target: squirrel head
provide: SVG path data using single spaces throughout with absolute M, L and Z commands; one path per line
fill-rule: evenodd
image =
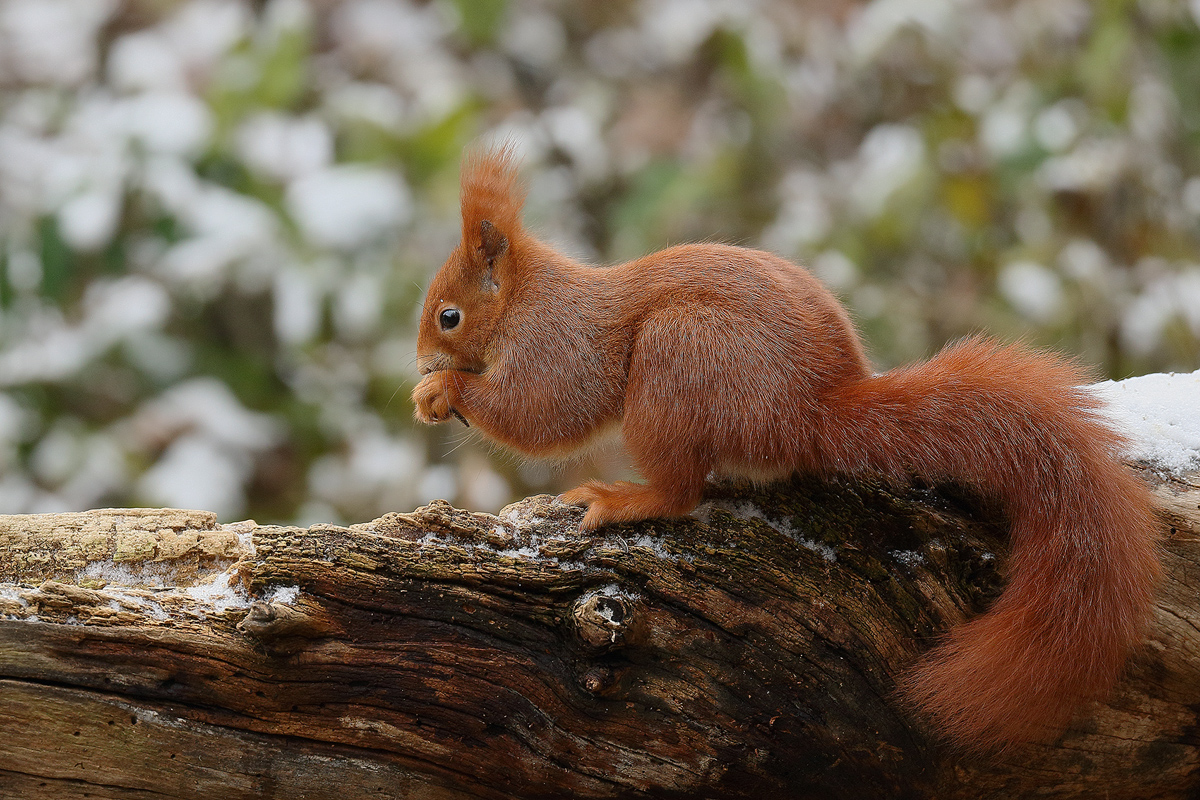
M 418 368 L 422 375 L 441 369 L 453 369 L 480 372 L 487 368 L 489 349 L 517 279 L 517 268 L 524 236 L 519 217 L 524 199 L 517 186 L 516 171 L 511 146 L 467 156 L 462 171 L 461 203 L 463 224 L 461 241 L 435 276 L 427 292 L 418 331 Z

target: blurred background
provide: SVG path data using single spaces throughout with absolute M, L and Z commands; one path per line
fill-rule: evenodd
M 0 513 L 35 512 L 113 505 L 183 506 L 267 522 L 361 521 L 441 497 L 484 511 L 534 491 L 557 491 L 584 475 L 621 473 L 619 453 L 565 467 L 527 462 L 494 449 L 457 424 L 427 430 L 412 422 L 416 317 L 425 285 L 458 238 L 457 179 L 462 148 L 480 137 L 511 137 L 522 155 L 529 189 L 527 224 L 574 257 L 599 262 L 623 260 L 682 240 L 716 240 L 769 249 L 809 266 L 848 303 L 880 368 L 927 356 L 949 340 L 978 330 L 1075 353 L 1102 378 L 1199 367 L 1200 352 L 1200 0 L 873 0 L 606 0 L 269 0 L 0 0 Z

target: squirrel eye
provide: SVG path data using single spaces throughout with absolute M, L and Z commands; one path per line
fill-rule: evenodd
M 459 323 L 461 319 L 461 312 L 455 308 L 449 308 L 442 310 L 439 316 L 439 322 L 442 330 L 449 330 L 455 328 Z

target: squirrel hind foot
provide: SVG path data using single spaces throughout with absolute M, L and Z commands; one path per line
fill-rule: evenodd
M 582 531 L 592 531 L 609 524 L 665 517 L 680 517 L 690 512 L 700 500 L 699 496 L 684 496 L 679 492 L 672 489 L 623 481 L 611 484 L 595 481 L 590 481 L 559 496 L 563 503 L 589 508 L 580 526 Z

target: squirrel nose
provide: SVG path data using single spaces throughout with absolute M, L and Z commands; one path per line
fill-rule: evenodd
M 433 370 L 427 365 L 421 365 L 418 369 L 420 375 L 424 376 L 428 374 Z

